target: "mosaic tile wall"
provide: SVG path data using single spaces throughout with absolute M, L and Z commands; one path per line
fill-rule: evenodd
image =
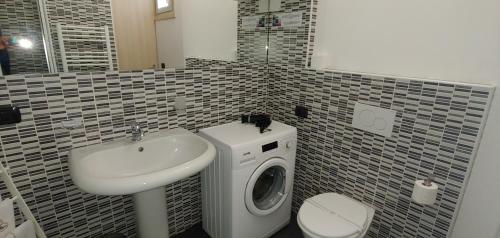
M 242 24 L 242 17 L 246 17 L 259 15 L 266 15 L 262 13 L 257 13 L 258 9 L 258 0 L 242 0 L 238 2 L 238 19 L 237 42 L 238 47 L 237 52 L 238 61 L 242 62 L 263 63 L 267 63 L 267 56 L 266 47 L 268 40 L 268 29 L 255 29 L 251 30 L 247 29 L 243 29 Z
M 135 220 L 131 196 L 97 196 L 81 192 L 71 181 L 67 165 L 67 152 L 72 148 L 105 142 L 126 136 L 127 123 L 136 120 L 151 133 L 163 129 L 181 127 L 194 131 L 203 128 L 237 120 L 240 114 L 252 111 L 265 110 L 267 89 L 264 66 L 245 67 L 217 68 L 198 70 L 173 70 L 159 71 L 147 70 L 142 72 L 72 73 L 53 75 L 37 75 L 0 77 L 0 105 L 15 104 L 22 108 L 23 122 L 16 125 L 0 126 L 0 158 L 10 166 L 14 181 L 45 231 L 48 237 L 98 237 L 104 233 L 118 231 L 135 238 Z M 171 232 L 175 234 L 201 221 L 200 179 L 198 175 L 167 186 L 169 220 Z M 60 128 L 59 122 L 67 118 L 83 118 L 84 127 L 70 131 Z M 174 108 L 175 98 L 180 96 L 187 97 L 187 111 L 178 113 Z
M 114 62 L 114 68 L 117 69 L 117 62 L 115 42 L 111 10 L 111 4 L 110 0 L 46 0 L 47 14 L 49 19 L 53 43 L 60 73 L 63 71 L 58 41 L 56 24 L 60 23 L 64 25 L 77 25 L 93 27 L 99 27 L 108 26 L 110 32 L 110 36 L 112 55 Z M 65 47 L 79 51 L 102 51 L 102 48 L 105 47 L 105 43 L 99 42 L 67 42 Z M 84 71 L 98 71 L 107 70 L 108 65 L 102 66 L 93 66 L 71 67 L 69 72 Z
M 308 25 L 309 33 L 308 45 L 307 54 L 306 64 L 309 68 L 311 66 L 311 62 L 314 51 L 315 42 L 316 36 L 316 28 L 318 9 L 318 1 L 320 0 L 312 0 L 311 7 L 313 9 L 308 9 L 310 10 L 309 19 L 306 19 L 307 22 L 304 23 Z
M 9 53 L 11 62 L 11 74 L 28 73 L 41 73 L 48 72 L 47 62 L 46 61 L 42 36 L 41 31 L 41 25 L 36 0 L 29 0 L 11 1 L 6 0 L 4 1 L 0 1 L 0 28 L 4 36 L 30 39 L 34 44 L 32 49 L 25 49 L 18 47 L 13 47 L 9 49 Z
M 239 66 L 243 65 L 244 64 L 235 61 L 215 60 L 210 59 L 192 58 L 185 58 L 186 68 L 197 68 L 218 67 Z
M 269 35 L 269 53 L 268 60 L 270 64 L 284 64 L 293 65 L 299 67 L 304 67 L 306 64 L 309 40 L 308 33 L 309 35 L 309 25 L 311 2 L 310 0 L 282 0 L 281 9 L 283 10 L 278 13 L 302 12 L 302 25 L 295 27 L 287 27 L 279 28 L 271 27 Z
M 274 66 L 270 68 L 268 111 L 274 119 L 298 127 L 298 149 L 293 204 L 295 213 L 304 200 L 319 193 L 330 192 L 343 193 L 374 207 L 377 211 L 367 237 L 447 237 L 452 221 L 458 210 L 458 206 L 481 134 L 493 88 L 477 86 L 468 86 L 449 83 L 388 78 L 304 69 L 288 66 Z M 352 128 L 352 116 L 355 102 L 396 110 L 397 114 L 392 137 L 388 138 Z M 432 206 L 422 206 L 411 201 L 411 195 L 414 181 L 425 177 L 430 173 L 436 174 L 436 181 L 440 186 L 436 204 Z M 309 119 L 298 119 L 293 113 L 295 105 L 306 105 L 310 110 Z

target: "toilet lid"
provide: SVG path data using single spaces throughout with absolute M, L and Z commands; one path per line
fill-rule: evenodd
M 306 200 L 299 210 L 298 219 L 303 229 L 317 236 L 327 238 L 342 238 L 349 237 L 356 234 L 361 234 L 365 228 L 368 215 L 366 207 L 359 202 L 340 194 L 332 193 L 324 193 Z

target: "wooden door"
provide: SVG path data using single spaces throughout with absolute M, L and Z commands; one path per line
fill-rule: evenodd
M 112 7 L 116 45 L 118 58 L 119 70 L 136 70 L 154 68 L 158 68 L 157 59 L 157 49 L 155 23 L 155 0 L 112 0 Z

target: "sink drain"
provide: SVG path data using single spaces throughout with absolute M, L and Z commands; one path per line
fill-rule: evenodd
M 144 148 L 143 147 L 139 147 L 138 150 L 139 152 L 143 152 L 144 150 Z

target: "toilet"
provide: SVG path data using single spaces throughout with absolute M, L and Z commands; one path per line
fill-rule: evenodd
M 353 199 L 343 195 L 335 193 L 324 193 L 305 200 L 297 215 L 297 222 L 302 231 L 305 238 L 362 238 L 366 233 L 372 221 L 375 210 L 371 207 L 363 204 Z

